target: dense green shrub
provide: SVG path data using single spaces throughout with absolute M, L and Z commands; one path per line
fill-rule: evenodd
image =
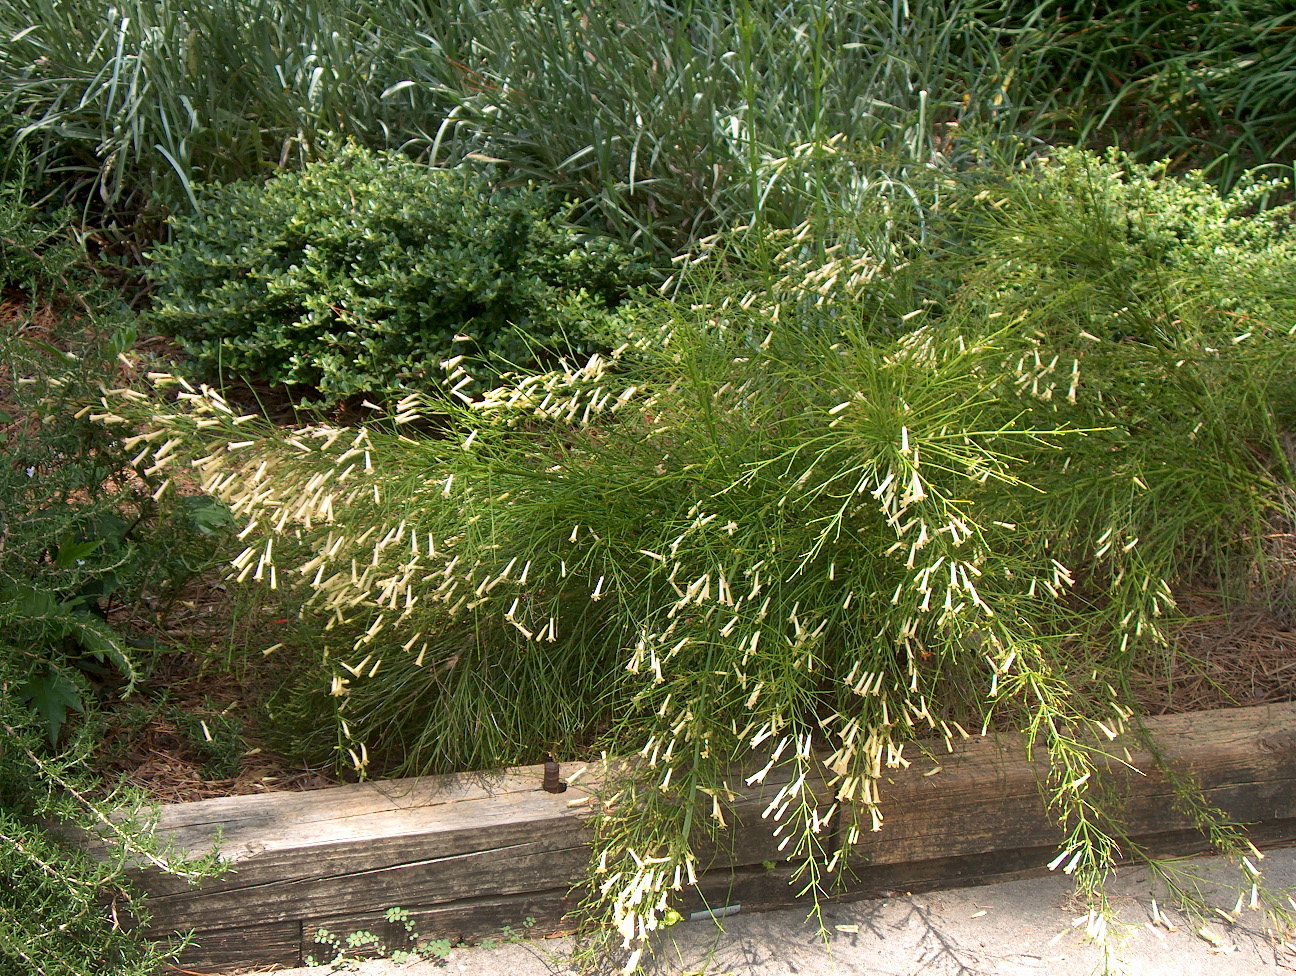
M 1247 599 L 1265 599 L 1265 574 L 1284 570 L 1264 547 L 1292 480 L 1281 439 L 1296 421 L 1296 253 L 1277 213 L 1251 213 L 1260 188 L 1223 201 L 1200 179 L 1174 181 L 1120 158 L 1065 152 L 1014 171 L 935 186 L 949 247 L 903 245 L 904 262 L 815 246 L 812 231 L 735 243 L 771 254 L 764 278 L 712 276 L 687 302 L 637 306 L 627 341 L 608 358 L 519 376 L 453 410 L 434 440 L 409 436 L 417 397 L 400 402 L 394 429 L 315 426 L 286 434 L 232 415 L 218 395 L 186 395 L 183 408 L 149 406 L 160 437 L 183 440 L 206 484 L 250 522 L 236 574 L 305 590 L 304 612 L 324 626 L 315 693 L 298 698 L 317 735 L 359 772 L 522 760 L 595 741 L 643 755 L 600 820 L 592 905 L 631 943 L 648 935 L 725 820 L 735 764 L 776 777 L 769 812 L 801 884 L 818 888 L 846 864 L 859 831 L 884 827 L 876 786 L 911 740 L 991 727 L 1020 729 L 1050 762 L 1049 794 L 1066 838 L 1060 859 L 1096 907 L 1089 931 L 1102 934 L 1102 877 L 1128 848 L 1118 809 L 1104 801 L 1103 746 L 1123 730 L 1138 735 L 1130 677 L 1171 660 L 1180 587 L 1206 584 Z M 840 804 L 827 813 L 807 784 L 823 749 Z M 1214 843 L 1235 854 L 1245 843 L 1185 794 Z M 933 275 L 952 283 L 908 309 L 893 303 Z M 857 240 L 878 235 L 863 212 Z M 843 845 L 829 850 L 827 822 Z
M 187 578 L 213 558 L 201 530 L 219 524 L 224 509 L 210 500 L 195 499 L 172 509 L 159 479 L 131 461 L 133 454 L 114 432 L 87 416 L 103 386 L 121 366 L 118 356 L 133 342 L 134 326 L 113 295 L 98 285 L 59 217 L 42 219 L 13 185 L 0 185 L 0 540 L 0 877 L 0 971 L 17 976 L 150 973 L 165 954 L 162 947 L 143 943 L 120 926 L 139 906 L 124 878 L 126 863 L 147 860 L 187 872 L 191 867 L 157 856 L 141 821 L 110 822 L 108 810 L 138 801 L 122 791 L 95 801 L 87 784 L 98 780 L 85 766 L 97 735 L 96 711 L 101 701 L 129 694 L 138 676 L 137 650 L 110 620 L 110 611 L 147 590 L 156 594 Z M 102 837 L 117 855 L 101 861 L 70 845 L 51 825 L 87 829 Z
M 485 175 L 468 168 L 433 170 L 395 154 L 376 154 L 348 144 L 331 159 L 259 185 L 246 183 L 204 189 L 196 216 L 172 218 L 173 241 L 154 250 L 149 275 L 157 287 L 150 324 L 173 336 L 211 373 L 255 376 L 316 391 L 324 402 L 406 388 L 427 388 L 441 361 L 465 353 L 501 365 L 531 363 L 546 350 L 583 347 L 643 271 L 626 249 L 608 240 L 584 235 L 564 222 L 565 209 L 547 193 L 527 188 L 494 187 Z

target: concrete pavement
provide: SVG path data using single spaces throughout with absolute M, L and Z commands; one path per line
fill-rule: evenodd
M 720 930 L 713 921 L 682 922 L 665 931 L 654 965 L 663 976 L 707 974 L 746 976 L 1079 976 L 1104 972 L 1104 952 L 1085 937 L 1084 917 L 1076 918 L 1068 877 L 1055 875 L 982 887 L 825 906 L 826 941 L 799 911 L 731 915 Z M 1265 933 L 1263 912 L 1244 907 L 1232 925 L 1222 917 L 1193 920 L 1165 904 L 1164 892 L 1156 892 L 1146 868 L 1123 869 L 1108 889 L 1121 919 L 1112 971 L 1137 976 L 1256 976 L 1296 973 L 1296 949 Z M 349 964 L 359 976 L 567 976 L 579 972 L 570 961 L 572 939 L 550 939 L 453 949 L 447 961 L 398 964 L 383 960 Z M 1183 864 L 1200 883 L 1210 905 L 1232 913 L 1242 886 L 1244 903 L 1251 895 L 1238 870 L 1217 859 L 1197 858 Z M 1296 888 L 1296 849 L 1271 850 L 1260 865 L 1270 889 Z M 321 976 L 337 970 L 320 967 L 284 971 L 279 976 Z M 1153 924 L 1153 896 L 1167 924 Z

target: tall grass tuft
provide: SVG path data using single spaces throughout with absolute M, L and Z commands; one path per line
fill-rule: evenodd
M 503 160 L 505 172 L 553 182 L 589 206 L 592 218 L 627 239 L 643 238 L 672 252 L 727 225 L 765 221 L 775 226 L 792 227 L 861 179 L 854 167 L 841 163 L 863 153 L 919 164 L 950 148 L 959 121 L 1008 129 L 1022 120 L 1014 92 L 1031 68 L 1018 50 L 1002 44 L 991 23 L 995 5 L 968 0 L 942 0 L 929 4 L 804 2 L 660 3 L 544 1 L 462 6 L 474 25 L 471 68 L 441 81 L 453 94 L 457 107 L 433 147 L 434 158 L 474 152 Z
M 1254 0 L 1095 3 L 823 0 L 662 3 L 627 0 L 450 0 L 441 4 L 415 0 L 219 0 L 190 6 L 169 0 L 4 0 L 0 13 L 0 116 L 15 114 L 19 126 L 6 140 L 10 165 L 17 145 L 33 151 L 37 170 L 73 198 L 110 219 L 185 209 L 193 182 L 258 177 L 317 156 L 327 131 L 373 148 L 400 149 L 440 164 L 474 157 L 498 160 L 501 179 L 547 181 L 583 204 L 590 225 L 673 253 L 723 227 L 762 221 L 787 228 L 831 208 L 832 199 L 879 180 L 878 156 L 918 168 L 935 158 L 974 163 L 983 140 L 1122 145 L 1148 160 L 1170 156 L 1230 185 L 1249 165 L 1286 163 L 1295 133 L 1289 93 L 1294 54 L 1291 12 Z
M 0 106 L 21 120 L 15 142 L 32 150 L 36 175 L 59 183 L 65 195 L 109 216 L 173 211 L 191 202 L 193 183 L 263 176 L 287 164 L 312 158 L 324 133 L 333 132 L 396 147 L 416 133 L 420 116 L 437 115 L 442 106 L 423 107 L 416 92 L 406 92 L 400 104 L 383 97 L 388 88 L 406 77 L 400 51 L 414 38 L 417 25 L 405 23 L 385 0 L 357 3 L 334 0 L 288 3 L 277 0 L 217 0 L 196 4 L 134 0 L 110 3 L 93 0 L 11 0 L 0 8 Z
M 326 131 L 375 147 L 405 149 L 439 163 L 473 156 L 499 160 L 502 179 L 550 182 L 585 205 L 590 223 L 671 252 L 728 224 L 764 219 L 790 227 L 857 179 L 838 159 L 866 152 L 921 162 L 946 149 L 959 120 L 1002 129 L 1017 123 L 1019 105 L 1012 94 L 1031 70 L 1016 48 L 1004 45 L 991 24 L 996 5 L 973 0 L 942 0 L 932 4 L 811 2 L 670 5 L 584 0 L 422 3 L 412 0 L 314 1 L 220 0 L 210 3 L 7 0 L 0 8 L 0 107 L 20 118 L 16 143 L 33 149 L 38 170 L 107 216 L 186 207 L 194 182 L 255 177 L 314 156 Z
M 1264 164 L 1288 174 L 1296 124 L 1290 92 L 1296 61 L 1296 13 L 1289 6 L 1253 0 L 1228 0 L 1207 4 L 1178 0 L 1063 3 L 1048 0 L 1004 6 L 1003 30 L 1025 30 L 1042 63 L 1037 77 L 1042 81 L 1027 98 L 1039 112 L 1034 132 L 1042 138 L 1100 145 L 1118 144 L 1146 162 L 1170 156 L 1180 170 L 1199 166 L 1224 187 L 1231 186 L 1250 168 Z

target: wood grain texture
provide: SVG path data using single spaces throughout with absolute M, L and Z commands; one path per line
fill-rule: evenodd
M 269 967 L 292 968 L 301 964 L 302 924 L 296 921 L 254 925 L 230 929 L 205 929 L 194 933 L 194 944 L 181 955 L 181 967 L 199 972 L 219 972 Z
M 970 887 L 1048 875 L 1047 863 L 1057 854 L 1055 846 L 1008 848 L 977 854 L 895 863 L 873 863 L 861 860 L 851 862 L 852 878 L 847 890 L 828 896 L 828 901 L 850 901 L 889 897 L 954 887 Z M 809 907 L 808 898 L 798 898 L 789 867 L 777 864 L 772 870 L 762 865 L 750 865 L 723 872 L 711 872 L 701 878 L 696 889 L 682 892 L 675 906 L 684 914 L 736 906 L 743 911 L 763 911 L 782 908 Z M 1159 832 L 1140 836 L 1140 842 L 1150 856 L 1177 857 L 1209 852 L 1210 845 L 1196 830 Z M 1259 825 L 1248 834 L 1262 850 L 1267 846 L 1289 846 L 1296 842 L 1296 819 Z
M 297 957 L 308 951 L 319 926 L 342 933 L 385 927 L 385 910 L 396 905 L 409 910 L 419 932 L 427 938 L 480 939 L 534 916 L 537 934 L 555 931 L 574 903 L 566 891 L 585 875 L 590 837 L 587 822 L 602 778 L 594 768 L 563 794 L 542 791 L 543 766 L 483 776 L 429 777 L 316 791 L 210 800 L 164 808 L 159 828 L 181 848 L 203 853 L 216 842 L 233 870 L 198 888 L 144 871 L 138 876 L 150 892 L 151 934 L 194 929 L 202 946 L 182 957 L 189 968 L 211 970 L 284 963 L 286 941 L 297 938 Z M 889 771 L 880 791 L 885 819 L 881 830 L 864 834 L 851 864 L 856 879 L 846 897 L 998 880 L 1041 868 L 1063 835 L 1042 800 L 1043 756 L 1029 759 L 1016 736 L 920 745 L 941 767 L 936 774 L 917 746 L 907 750 L 913 766 Z M 1147 723 L 1167 763 L 1199 783 L 1207 799 L 1237 820 L 1296 836 L 1296 703 L 1156 718 Z M 795 902 L 784 866 L 763 867 L 780 859 L 770 823 L 760 816 L 787 775 L 775 771 L 765 783 L 743 790 L 731 813 L 735 828 L 702 860 L 710 869 L 698 891 L 684 895 L 683 907 L 737 898 L 748 906 L 777 907 Z M 1104 781 L 1120 802 L 1134 838 L 1181 854 L 1202 845 L 1165 774 L 1133 772 L 1120 761 L 1127 746 L 1134 768 L 1153 770 L 1152 756 L 1123 740 L 1113 743 Z M 822 774 L 811 783 L 824 809 L 833 801 Z M 730 785 L 744 782 L 737 770 Z
M 461 942 L 476 943 L 491 939 L 498 940 L 512 936 L 548 935 L 571 926 L 563 919 L 578 906 L 578 899 L 568 886 L 513 895 L 464 899 L 448 905 L 409 909 L 409 923 L 418 942 L 444 939 L 453 944 Z M 404 924 L 388 920 L 385 912 L 335 916 L 313 917 L 301 924 L 303 954 L 320 959 L 328 957 L 330 947 L 317 941 L 317 933 L 323 929 L 342 939 L 356 932 L 368 932 L 377 936 L 387 948 L 413 948 L 413 943 Z
M 563 886 L 581 877 L 588 855 L 585 819 L 576 816 L 565 795 L 539 791 L 537 775 L 524 792 L 509 782 L 503 790 L 496 784 L 454 784 L 450 791 L 428 782 L 387 796 L 351 787 L 298 795 L 298 803 L 276 805 L 277 818 L 260 820 L 254 827 L 238 820 L 231 837 L 232 869 L 222 877 L 196 888 L 168 879 L 147 877 L 153 921 L 151 930 L 201 928 L 219 919 L 223 927 L 303 918 L 306 911 L 319 915 L 380 911 L 392 906 L 428 905 L 486 894 L 509 894 Z M 201 843 L 210 847 L 212 834 L 224 821 L 210 821 L 202 827 Z

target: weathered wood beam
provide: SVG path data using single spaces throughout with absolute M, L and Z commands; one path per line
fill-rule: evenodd
M 194 930 L 197 944 L 183 959 L 187 969 L 212 971 L 294 963 L 316 949 L 315 933 L 322 927 L 341 935 L 368 929 L 397 943 L 404 930 L 385 921 L 386 908 L 404 907 L 424 938 L 481 939 L 536 918 L 533 933 L 555 932 L 574 903 L 567 890 L 584 876 L 590 838 L 587 823 L 598 779 L 588 774 L 563 794 L 543 792 L 541 766 L 489 775 L 431 777 L 347 786 L 320 791 L 213 799 L 163 808 L 159 829 L 180 848 L 205 853 L 217 841 L 232 871 L 199 887 L 144 871 L 138 876 L 150 894 L 151 935 Z M 1042 870 L 1063 835 L 1041 799 L 1042 757 L 1028 759 L 1017 737 L 1003 736 L 924 745 L 941 767 L 935 775 L 930 760 L 889 771 L 880 792 L 886 819 L 880 831 L 864 834 L 851 865 L 855 879 L 843 898 L 992 881 Z M 1199 783 L 1207 800 L 1238 821 L 1258 824 L 1261 839 L 1296 840 L 1296 703 L 1156 718 L 1148 723 L 1167 761 Z M 681 911 L 739 903 L 746 909 L 789 905 L 795 900 L 779 857 L 769 824 L 759 816 L 779 784 L 773 777 L 734 803 L 733 827 L 697 890 L 682 895 Z M 1114 762 L 1107 782 L 1119 797 L 1134 841 L 1161 854 L 1200 850 L 1203 845 L 1164 774 L 1134 772 Z M 1130 745 L 1132 766 L 1153 771 L 1151 757 Z M 818 781 L 824 807 L 832 801 L 827 788 Z

